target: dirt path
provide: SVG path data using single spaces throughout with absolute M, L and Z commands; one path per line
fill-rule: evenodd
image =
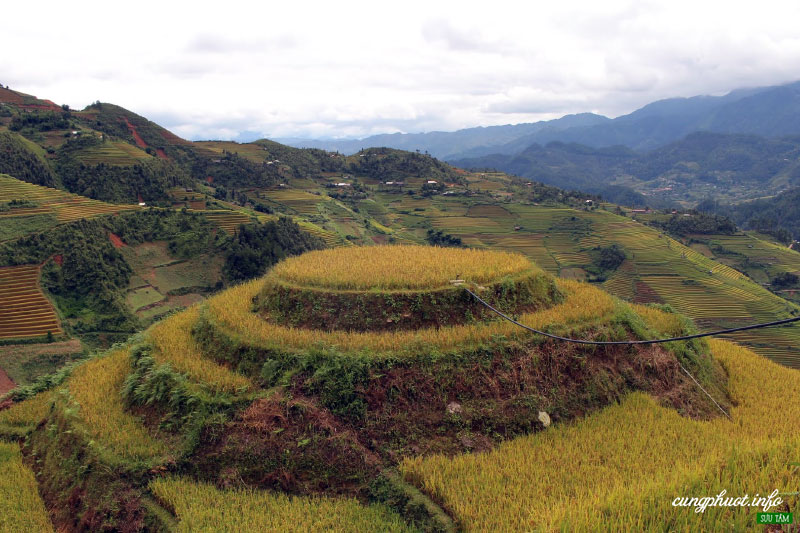
M 13 382 L 4 370 L 0 367 L 0 396 L 2 396 L 11 390 L 17 385 Z

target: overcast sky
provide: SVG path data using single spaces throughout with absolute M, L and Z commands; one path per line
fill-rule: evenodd
M 119 104 L 191 139 L 238 139 L 264 137 L 360 137 L 376 133 L 415 132 L 534 121 L 587 111 L 615 117 L 662 97 L 723 94 L 735 88 L 769 85 L 800 80 L 800 2 L 767 0 L 745 2 L 708 0 L 508 2 L 504 1 L 306 2 L 163 2 L 4 2 L 0 14 L 0 84 L 79 109 L 96 100 Z

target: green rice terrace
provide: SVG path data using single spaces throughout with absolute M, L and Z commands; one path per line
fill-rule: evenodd
M 755 527 L 755 514 L 744 508 L 714 508 L 703 514 L 671 508 L 670 501 L 688 486 L 786 492 L 798 481 L 789 464 L 798 448 L 796 420 L 789 416 L 779 428 L 761 423 L 770 412 L 800 410 L 800 375 L 731 343 L 696 339 L 659 345 L 590 346 L 558 343 L 471 308 L 465 285 L 527 325 L 561 335 L 596 340 L 633 340 L 676 336 L 697 331 L 691 321 L 665 306 L 628 303 L 588 284 L 550 276 L 519 253 L 416 246 L 352 247 L 312 252 L 281 262 L 263 277 L 233 287 L 157 323 L 125 343 L 66 368 L 47 382 L 11 393 L 0 416 L 0 460 L 11 474 L 0 481 L 2 528 L 68 531 L 476 531 L 653 529 L 668 521 L 681 530 L 716 530 L 721 523 L 739 529 Z M 780 395 L 761 394 L 761 379 L 782 383 Z M 300 299 L 307 317 L 295 324 L 292 301 Z M 691 373 L 720 406 L 702 392 L 681 367 Z M 381 317 L 368 327 L 352 327 L 367 317 Z M 796 498 L 788 498 L 781 510 L 796 510 Z M 334 304 L 343 318 L 331 319 Z

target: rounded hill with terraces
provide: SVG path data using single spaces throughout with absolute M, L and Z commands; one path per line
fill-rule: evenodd
M 57 525 L 66 530 L 90 530 L 106 523 L 123 530 L 167 530 L 214 502 L 236 497 L 262 502 L 246 512 L 230 511 L 245 518 L 271 508 L 271 517 L 287 527 L 300 518 L 324 521 L 336 516 L 369 522 L 375 530 L 454 531 L 463 518 L 454 519 L 407 465 L 433 457 L 445 458 L 495 449 L 502 443 L 596 411 L 635 391 L 646 392 L 686 417 L 705 419 L 715 416 L 716 408 L 679 369 L 685 366 L 727 407 L 727 377 L 703 340 L 679 342 L 664 346 L 588 346 L 565 344 L 530 333 L 494 315 L 464 290 L 465 286 L 524 324 L 560 335 L 600 340 L 625 340 L 672 336 L 694 331 L 691 322 L 667 309 L 625 303 L 588 284 L 554 278 L 520 255 L 493 251 L 412 246 L 389 246 L 316 251 L 282 261 L 260 279 L 238 285 L 158 323 L 128 343 L 79 367 L 67 381 L 36 408 L 46 423 L 30 428 L 25 450 L 41 481 L 42 493 Z

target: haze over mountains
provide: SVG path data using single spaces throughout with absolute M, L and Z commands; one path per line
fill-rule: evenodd
M 498 153 L 510 155 L 521 152 L 534 143 L 542 145 L 555 141 L 598 147 L 621 145 L 640 151 L 650 150 L 679 139 L 695 131 L 706 131 L 729 134 L 740 133 L 772 137 L 800 134 L 800 81 L 785 85 L 735 90 L 723 96 L 697 96 L 689 98 L 674 98 L 653 102 L 629 114 L 612 119 L 591 113 L 569 115 L 555 120 L 524 124 L 472 128 L 449 132 L 374 135 L 363 139 L 349 140 L 277 139 L 281 143 L 299 147 L 312 147 L 338 151 L 349 154 L 368 147 L 385 146 L 402 149 L 426 151 L 435 157 L 449 161 Z

